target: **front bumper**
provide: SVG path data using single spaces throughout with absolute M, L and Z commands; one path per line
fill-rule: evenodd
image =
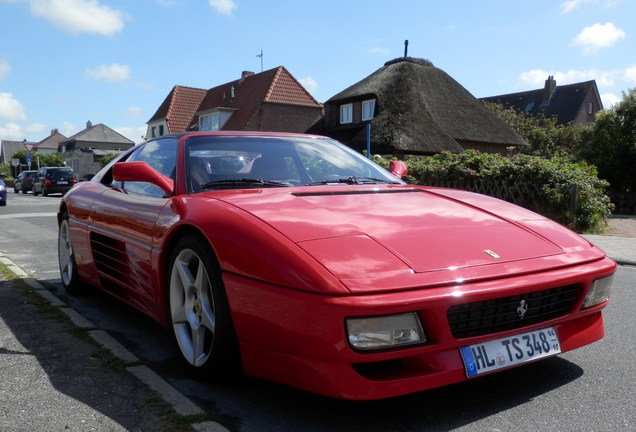
M 556 328 L 563 353 L 603 338 L 604 330 L 601 310 L 606 303 L 584 310 L 582 304 L 592 281 L 615 272 L 616 263 L 606 258 L 591 263 L 544 272 L 476 283 L 379 294 L 348 296 L 323 296 L 279 287 L 225 273 L 224 280 L 240 345 L 244 371 L 249 374 L 329 396 L 348 399 L 379 399 L 415 392 L 467 380 L 459 347 L 549 326 Z M 560 316 L 519 328 L 483 335 L 459 338 L 453 336 L 447 317 L 448 308 L 456 305 L 550 289 L 568 285 L 578 285 L 578 294 L 570 310 Z M 377 352 L 356 352 L 349 345 L 345 330 L 345 318 L 416 312 L 428 338 L 425 344 Z

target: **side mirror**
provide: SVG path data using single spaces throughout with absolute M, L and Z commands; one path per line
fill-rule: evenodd
M 124 182 L 129 181 L 147 182 L 155 185 L 162 189 L 167 195 L 172 195 L 174 191 L 174 184 L 173 180 L 161 174 L 144 161 L 133 161 L 131 162 L 118 162 L 113 165 L 113 179 L 116 181 L 120 181 Z
M 405 163 L 401 161 L 390 161 L 389 165 L 389 169 L 390 173 L 400 179 L 408 174 L 408 169 Z

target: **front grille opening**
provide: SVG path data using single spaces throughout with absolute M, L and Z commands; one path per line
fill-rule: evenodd
M 447 318 L 452 333 L 455 338 L 463 338 L 490 334 L 519 328 L 543 322 L 566 315 L 573 309 L 579 296 L 580 285 L 571 285 L 517 295 L 475 302 L 452 306 L 447 312 Z M 518 310 L 526 309 L 522 319 Z
M 410 356 L 397 359 L 373 362 L 357 363 L 352 364 L 353 369 L 360 375 L 368 380 L 381 381 L 403 379 L 425 375 L 437 371 L 426 361 L 425 356 Z

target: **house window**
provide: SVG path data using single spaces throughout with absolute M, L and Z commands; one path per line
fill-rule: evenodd
M 593 103 L 590 102 L 588 106 L 588 114 L 593 114 Z
M 153 138 L 156 137 L 156 127 L 153 126 L 152 129 L 151 135 Z
M 159 135 L 162 136 L 164 135 L 164 127 L 165 126 L 161 125 L 159 127 Z
M 364 121 L 368 120 L 372 120 L 374 116 L 375 106 L 375 100 L 367 100 L 362 102 L 362 120 Z
M 352 123 L 352 117 L 353 105 L 351 104 L 340 105 L 340 122 L 341 124 Z
M 534 102 L 531 102 L 527 104 L 525 111 L 528 112 L 532 111 L 534 107 Z
M 83 146 L 83 149 L 86 150 L 95 150 L 98 148 L 95 146 Z
M 200 117 L 200 124 L 199 131 L 216 131 L 220 129 L 220 113 L 216 113 Z

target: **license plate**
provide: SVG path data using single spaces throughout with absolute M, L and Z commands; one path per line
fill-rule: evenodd
M 460 349 L 467 376 L 471 377 L 520 364 L 560 353 L 561 349 L 557 334 L 553 327 L 543 329 L 462 347 Z
M 60 185 L 65 185 L 69 183 L 66 181 L 58 181 L 57 184 Z

